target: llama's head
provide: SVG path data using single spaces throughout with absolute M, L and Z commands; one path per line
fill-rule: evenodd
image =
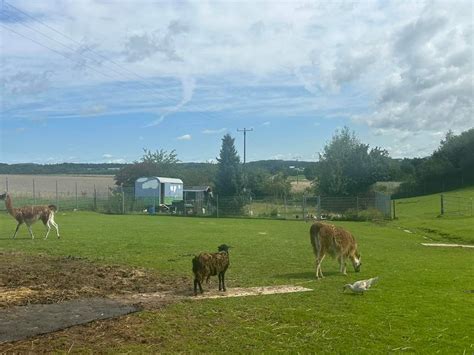
M 218 250 L 219 252 L 223 251 L 227 253 L 228 251 L 231 247 L 225 244 L 221 244 L 223 245 L 218 246 Z
M 0 200 L 5 200 L 7 196 L 7 193 L 4 193 L 0 195 Z

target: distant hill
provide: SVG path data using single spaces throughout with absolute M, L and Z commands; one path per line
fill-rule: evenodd
M 36 164 L 32 163 L 18 164 L 8 164 L 0 163 L 0 174 L 42 174 L 40 175 L 56 174 L 101 175 L 115 175 L 116 172 L 127 164 L 104 164 L 82 163 L 72 163 L 50 164 Z
M 0 163 L 0 174 L 39 174 L 43 175 L 52 174 L 65 174 L 88 175 L 115 175 L 117 171 L 128 164 L 91 163 L 71 163 L 49 164 L 36 164 L 32 163 L 14 164 L 10 164 Z M 303 169 L 308 166 L 315 163 L 301 161 L 267 160 L 248 162 L 247 165 L 250 168 L 259 168 L 267 171 L 272 174 L 280 172 L 284 172 L 290 175 L 296 175 L 295 170 L 291 166 Z M 208 163 L 178 163 L 182 169 L 187 169 L 194 171 L 203 167 L 208 166 Z

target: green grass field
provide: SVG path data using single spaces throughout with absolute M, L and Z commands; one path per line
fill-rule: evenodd
M 0 251 L 12 251 L 80 256 L 103 263 L 124 264 L 149 268 L 173 275 L 188 275 L 191 289 L 191 254 L 214 249 L 221 243 L 231 244 L 231 267 L 226 275 L 228 287 L 288 284 L 301 285 L 315 290 L 307 293 L 179 302 L 156 311 L 145 311 L 132 316 L 141 321 L 134 331 L 147 339 L 146 345 L 131 338 L 99 349 L 103 352 L 296 352 L 365 353 L 371 352 L 474 353 L 474 294 L 466 292 L 474 289 L 473 267 L 474 253 L 472 249 L 422 247 L 427 233 L 441 240 L 450 239 L 474 243 L 474 217 L 437 217 L 435 197 L 398 200 L 399 219 L 392 222 L 375 223 L 363 222 L 338 222 L 356 235 L 362 256 L 362 271 L 356 275 L 350 266 L 348 276 L 339 275 L 336 261 L 327 258 L 322 265 L 326 278 L 320 282 L 314 279 L 314 261 L 307 233 L 311 224 L 298 221 L 190 218 L 140 215 L 126 216 L 78 212 L 58 213 L 56 221 L 60 224 L 62 239 L 57 240 L 52 232 L 46 242 L 40 238 L 44 230 L 42 224 L 35 225 L 36 241 L 30 240 L 26 228 L 22 228 L 17 240 L 9 239 L 15 227 L 14 220 L 4 213 L 0 214 Z M 374 289 L 362 296 L 341 293 L 344 283 L 379 275 L 380 280 Z M 82 344 L 76 344 L 74 350 L 98 350 L 84 339 Z M 429 228 L 437 232 L 430 234 L 423 228 Z M 213 280 L 210 287 L 217 287 L 217 280 Z M 68 351 L 62 348 L 59 341 L 57 351 Z M 410 229 L 416 233 L 407 233 L 402 229 Z

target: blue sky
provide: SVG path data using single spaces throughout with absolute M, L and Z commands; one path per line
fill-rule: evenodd
M 58 1 L 21 1 L 7 0 L 0 9 L 1 162 L 13 163 L 104 162 L 129 162 L 140 158 L 143 148 L 175 150 L 182 161 L 211 161 L 218 155 L 222 136 L 227 132 L 236 138 L 237 149 L 243 155 L 243 139 L 237 128 L 254 128 L 247 136 L 247 160 L 286 159 L 314 160 L 337 129 L 348 125 L 365 143 L 386 148 L 394 158 L 430 155 L 449 128 L 457 133 L 474 126 L 473 101 L 473 4 L 467 1 L 444 2 L 380 1 L 349 2 L 307 1 L 283 2 L 159 1 L 104 1 L 92 0 Z

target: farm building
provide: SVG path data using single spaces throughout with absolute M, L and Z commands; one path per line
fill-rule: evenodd
M 156 205 L 171 205 L 175 202 L 183 200 L 183 184 L 182 180 L 176 178 L 160 177 L 140 177 L 135 182 L 135 198 L 143 198 L 152 199 Z

